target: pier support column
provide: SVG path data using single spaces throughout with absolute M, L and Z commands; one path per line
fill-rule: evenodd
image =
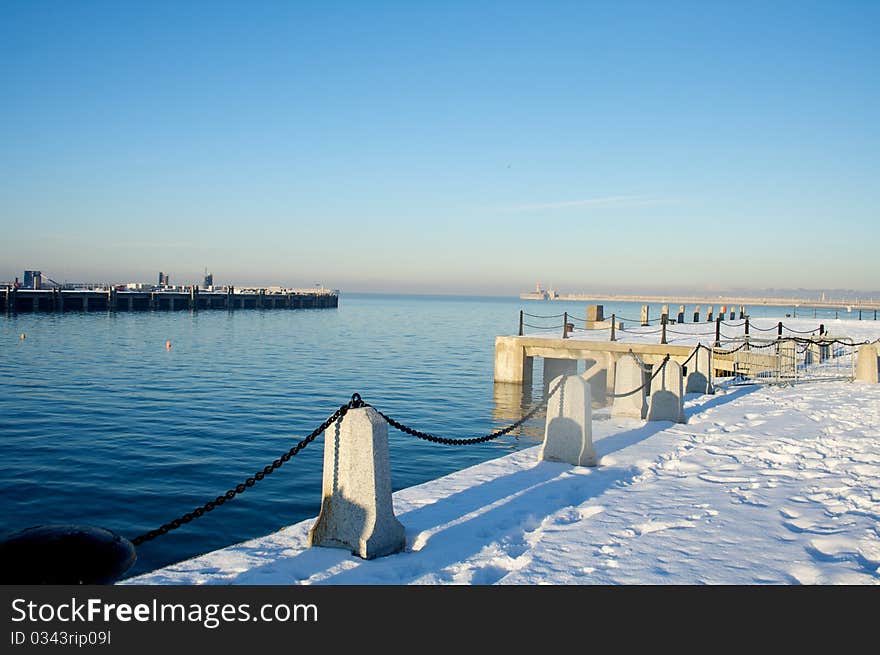
M 127 299 L 127 308 L 129 312 L 133 311 L 134 307 L 134 300 L 133 296 L 129 295 Z
M 36 314 L 39 310 L 39 297 L 40 296 L 36 295 L 32 298 L 32 311 Z
M 89 300 L 88 293 L 83 293 L 82 298 L 82 310 L 87 313 L 89 305 Z
M 880 370 L 880 351 L 877 344 L 867 344 L 859 347 L 856 365 L 856 380 L 871 383 L 876 383 L 880 382 L 880 376 L 877 375 Z
M 169 294 L 169 299 L 168 297 L 169 303 L 169 310 L 174 312 L 175 308 L 175 298 L 173 294 Z
M 539 460 L 569 463 L 575 466 L 596 466 L 598 458 L 592 440 L 591 395 L 590 384 L 580 377 L 574 375 L 559 377 L 551 381 L 551 389 L 560 383 L 559 389 L 549 399 L 546 414 L 544 442 L 539 453 Z
M 371 407 L 349 409 L 346 415 L 328 428 L 324 436 L 324 464 L 322 502 L 318 519 L 309 532 L 310 546 L 345 548 L 364 559 L 371 559 L 402 551 L 406 544 L 404 528 L 393 512 L 388 443 L 388 423 Z
M 496 337 L 495 347 L 494 382 L 504 382 L 524 384 L 531 386 L 533 379 L 533 357 L 526 357 L 524 348 L 513 339 L 506 337 Z

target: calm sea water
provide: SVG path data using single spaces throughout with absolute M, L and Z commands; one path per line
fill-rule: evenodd
M 338 309 L 107 313 L 23 314 L 0 317 L 0 529 L 5 533 L 47 523 L 76 523 L 106 527 L 130 539 L 195 508 L 251 476 L 303 438 L 355 392 L 387 414 L 421 430 L 448 437 L 475 437 L 508 425 L 536 401 L 541 391 L 493 384 L 494 336 L 516 333 L 519 309 L 546 316 L 566 311 L 583 318 L 586 303 L 524 301 L 502 298 L 342 295 Z M 320 438 L 276 472 L 222 508 L 138 548 L 138 562 L 129 574 L 136 574 L 272 531 L 315 515 L 320 508 L 323 442 Z M 390 429 L 392 483 L 396 491 L 539 442 L 544 420 L 540 415 L 513 434 L 490 443 L 465 447 L 433 445 Z M 638 318 L 639 305 L 605 304 L 606 313 Z M 780 316 L 792 308 L 749 308 L 752 316 Z M 833 317 L 833 312 L 818 310 L 817 317 Z

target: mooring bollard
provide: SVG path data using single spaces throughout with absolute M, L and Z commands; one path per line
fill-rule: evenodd
M 346 548 L 362 558 L 371 559 L 402 551 L 405 547 L 405 529 L 393 512 L 388 443 L 388 425 L 372 406 L 352 409 L 325 432 L 323 486 L 323 496 L 319 517 L 309 533 L 310 546 Z
M 612 417 L 630 417 L 644 419 L 647 412 L 646 389 L 644 385 L 644 370 L 642 365 L 633 354 L 624 354 L 617 361 L 615 366 L 614 395 L 611 413 Z
M 591 402 L 592 397 L 590 384 L 578 375 L 558 377 L 552 382 L 553 386 L 561 382 L 555 394 L 549 399 L 546 412 L 545 433 L 544 441 L 539 454 L 539 460 L 562 462 L 578 466 L 597 466 L 597 455 L 592 441 Z
M 714 390 L 710 381 L 710 350 L 698 345 L 697 350 L 688 366 L 688 372 L 686 378 L 685 389 L 685 393 L 713 394 Z
M 877 344 L 866 344 L 859 347 L 856 363 L 856 380 L 871 383 L 876 383 L 880 382 L 880 349 Z
M 647 416 L 647 421 L 671 421 L 684 424 L 683 401 L 683 381 L 681 364 L 669 359 L 653 379 L 651 385 Z

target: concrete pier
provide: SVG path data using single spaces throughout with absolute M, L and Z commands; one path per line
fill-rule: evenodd
M 306 292 L 290 291 L 278 293 L 246 292 L 236 292 L 232 289 L 220 291 L 200 291 L 196 288 L 180 291 L 162 291 L 62 289 L 17 289 L 6 287 L 0 294 L 1 310 L 10 313 L 93 311 L 129 312 L 134 311 L 222 309 L 244 308 L 287 309 L 316 308 L 338 308 L 338 294 L 334 292 Z

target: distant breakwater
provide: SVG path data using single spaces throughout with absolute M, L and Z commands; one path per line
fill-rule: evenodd
M 158 311 L 223 309 L 227 310 L 248 309 L 310 309 L 338 307 L 338 294 L 337 290 L 301 291 L 293 290 L 280 292 L 261 290 L 242 292 L 230 287 L 222 292 L 210 291 L 206 292 L 194 287 L 184 290 L 139 291 L 135 290 L 29 289 L 7 287 L 0 295 L 1 309 L 7 313 L 34 312 Z

